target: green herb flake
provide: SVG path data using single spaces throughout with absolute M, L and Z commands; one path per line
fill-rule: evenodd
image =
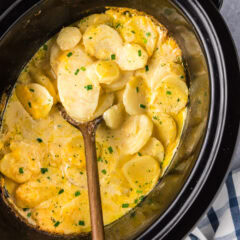
M 81 220 L 78 222 L 79 227 L 80 226 L 85 226 L 85 222 Z
M 143 41 L 146 45 L 147 44 L 147 40 L 148 39 L 144 38 Z
M 47 172 L 48 172 L 48 168 L 41 168 L 41 173 L 44 174 Z
M 153 116 L 153 118 L 154 120 L 158 120 L 158 117 L 157 116 Z
M 59 190 L 58 194 L 60 195 L 61 194 L 64 192 L 64 189 L 60 189 L 62 190 Z
M 146 64 L 145 69 L 146 72 L 149 71 L 149 66 L 147 65 Z
M 182 75 L 181 74 L 180 79 L 184 79 L 184 76 Z
M 140 194 L 144 192 L 142 190 L 138 190 L 137 189 L 136 193 Z
M 167 96 L 168 95 L 171 95 L 173 93 L 170 91 L 166 91 Z
M 136 33 L 134 30 L 130 31 L 134 34 Z
M 58 227 L 60 224 L 59 220 L 58 222 L 57 220 L 54 225 L 54 227 Z
M 30 108 L 32 108 L 31 102 L 28 102 L 29 109 Z
M 104 168 L 101 172 L 105 175 L 107 174 L 107 172 Z
M 138 50 L 138 55 L 139 57 L 143 55 L 142 54 L 141 50 Z
M 48 49 L 48 47 L 45 43 L 43 46 L 43 50 L 47 51 Z
M 27 217 L 31 217 L 31 213 L 30 211 L 27 215 Z
M 142 104 L 140 104 L 140 108 L 146 109 L 146 106 Z
M 80 172 L 80 175 L 83 175 L 83 172 Z
M 147 37 L 150 37 L 151 35 L 150 31 L 149 33 L 148 31 L 146 34 Z
M 40 143 L 42 143 L 44 141 L 40 138 L 35 139 Z
M 113 152 L 113 150 L 111 146 L 107 148 L 109 149 L 108 150 L 111 155 Z
M 115 60 L 116 59 L 116 55 L 114 54 L 111 55 L 111 60 Z
M 22 166 L 20 169 L 19 167 L 19 172 L 20 174 L 24 174 L 24 170 Z
M 180 102 L 181 101 L 179 97 L 177 100 L 177 102 Z
M 81 195 L 80 191 L 76 191 L 74 195 L 76 196 L 74 197 L 77 197 Z
M 71 57 L 73 54 L 74 53 L 70 52 L 67 54 L 67 57 Z
M 84 88 L 88 91 L 93 89 L 93 85 L 88 85 L 84 86 Z
M 78 74 L 80 70 L 78 69 L 77 69 L 74 74 L 77 75 L 78 75 Z
M 136 212 L 132 212 L 130 215 L 131 218 L 134 218 L 136 216 Z
M 35 90 L 31 88 L 29 90 L 32 92 L 36 91 Z
M 82 71 L 86 71 L 86 69 L 83 65 L 80 69 Z
M 119 28 L 121 25 L 122 24 L 118 23 L 115 28 Z
M 139 90 L 139 87 L 136 87 L 136 91 L 138 94 Z
M 91 35 L 89 38 L 90 39 L 92 39 Z
M 103 159 L 100 157 L 98 157 L 97 161 L 99 162 L 103 162 Z
M 123 205 L 122 203 L 122 208 L 128 208 L 129 206 L 129 204 L 128 203 L 124 203 Z
M 25 212 L 29 210 L 29 208 L 23 208 L 24 213 Z
M 143 155 L 139 152 L 138 151 L 138 156 L 142 156 Z
M 139 200 L 137 198 L 136 200 L 135 198 L 134 203 L 137 204 Z

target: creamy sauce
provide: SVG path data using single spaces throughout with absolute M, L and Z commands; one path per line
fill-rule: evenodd
M 62 118 L 55 104 L 60 100 L 70 115 L 79 121 L 87 121 L 103 114 L 104 121 L 97 130 L 96 139 L 104 223 L 108 224 L 118 219 L 142 201 L 144 197 L 153 189 L 168 166 L 179 143 L 187 111 L 188 90 L 186 84 L 186 77 L 182 61 L 181 51 L 173 38 L 169 37 L 165 28 L 147 16 L 133 10 L 119 9 L 109 9 L 106 13 L 92 15 L 64 29 L 40 48 L 21 74 L 7 106 L 3 121 L 1 140 L 1 151 L 0 170 L 4 176 L 5 185 L 20 214 L 44 231 L 68 234 L 90 231 L 90 219 L 88 202 L 86 170 L 83 139 L 81 133 Z

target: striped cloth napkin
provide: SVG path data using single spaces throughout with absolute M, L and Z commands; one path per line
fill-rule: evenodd
M 203 218 L 198 225 L 198 227 L 184 240 L 240 240 L 240 169 L 234 171 L 230 173 L 220 193 L 216 199 L 213 205 L 208 212 Z

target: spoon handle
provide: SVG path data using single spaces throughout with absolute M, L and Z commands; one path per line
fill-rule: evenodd
M 88 191 L 90 206 L 91 221 L 92 231 L 92 239 L 95 240 L 104 240 L 104 232 L 103 217 L 102 213 L 101 200 L 100 189 L 98 171 L 97 158 L 95 140 L 95 132 L 92 128 L 89 132 L 87 128 L 85 132 L 84 130 L 83 134 L 85 146 L 86 164 L 87 169 Z

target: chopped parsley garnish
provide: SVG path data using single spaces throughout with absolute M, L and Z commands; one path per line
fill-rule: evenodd
M 157 116 L 153 116 L 153 118 L 154 120 L 158 120 L 158 117 Z
M 141 50 L 138 50 L 138 56 L 142 56 L 142 54 Z
M 20 174 L 24 174 L 24 170 L 22 166 L 20 169 L 19 167 L 19 172 Z
M 29 208 L 23 208 L 24 213 L 25 212 L 29 210 Z
M 35 139 L 40 143 L 42 143 L 44 141 L 40 138 Z
M 147 39 L 145 37 L 143 40 L 146 45 L 147 43 Z
M 145 67 L 146 72 L 147 71 L 149 71 L 149 66 L 147 64 Z
M 83 172 L 80 172 L 80 175 L 83 175 Z
M 45 43 L 43 46 L 43 50 L 47 51 L 48 49 L 48 47 Z
M 139 90 L 139 87 L 136 87 L 136 91 L 138 94 Z
M 31 88 L 29 90 L 32 92 L 36 91 L 35 90 Z
M 109 147 L 108 148 L 109 153 L 113 153 L 113 150 L 111 146 Z
M 80 226 L 85 226 L 85 222 L 81 220 L 78 222 L 79 227 Z
M 88 85 L 83 87 L 88 91 L 93 89 L 93 86 L 92 85 Z
M 58 194 L 60 195 L 61 194 L 64 192 L 64 189 L 60 189 L 62 190 L 59 190 Z
M 27 217 L 31 217 L 31 213 L 30 211 L 27 215 Z
M 119 22 L 116 26 L 116 28 L 120 27 L 121 25 Z
M 59 220 L 58 222 L 57 220 L 54 225 L 54 227 L 58 227 L 60 224 Z
M 81 194 L 80 191 L 76 191 L 75 193 L 75 197 L 81 196 L 79 195 Z
M 178 97 L 177 102 L 180 102 L 180 98 L 179 99 Z
M 44 174 L 47 172 L 48 172 L 48 168 L 41 168 L 41 173 Z
M 135 199 L 134 202 L 136 205 L 138 203 L 138 199 Z
M 100 157 L 98 157 L 97 161 L 99 162 L 103 162 L 103 159 Z
M 170 91 L 166 91 L 167 96 L 168 95 L 171 95 L 173 93 Z
M 128 208 L 129 206 L 129 204 L 128 203 L 124 203 L 123 205 L 122 203 L 122 208 Z
M 134 34 L 136 33 L 134 30 L 130 31 Z
M 86 69 L 83 65 L 80 69 L 82 71 L 86 71 Z
M 111 55 L 111 60 L 115 60 L 116 59 L 116 55 L 114 54 Z
M 102 172 L 105 176 L 107 172 L 104 168 L 101 172 Z
M 77 69 L 74 74 L 77 75 L 78 75 L 78 74 L 80 70 L 78 69 Z
M 180 76 L 181 79 L 185 79 L 184 78 L 183 74 L 182 76 Z
M 141 104 L 140 103 L 140 108 L 146 109 L 145 108 L 147 107 L 145 105 Z
M 74 53 L 70 52 L 67 54 L 67 57 L 71 57 L 73 54 Z
M 90 39 L 92 39 L 91 35 L 89 38 Z
M 32 107 L 31 102 L 28 102 L 29 109 L 30 108 Z
M 151 35 L 150 31 L 149 33 L 148 31 L 146 34 L 147 37 L 150 37 Z
M 139 152 L 138 151 L 138 156 L 142 156 L 143 155 Z
M 140 194 L 144 192 L 142 190 L 138 190 L 137 189 L 136 193 Z

